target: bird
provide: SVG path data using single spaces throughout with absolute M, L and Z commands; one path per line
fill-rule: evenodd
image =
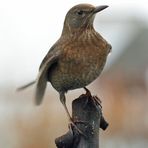
M 94 20 L 97 13 L 103 10 L 108 7 L 107 5 L 95 6 L 88 4 L 79 4 L 74 6 L 67 12 L 64 23 L 62 32 L 60 38 L 56 42 L 50 49 L 42 61 L 40 65 L 38 74 L 35 80 L 17 89 L 22 90 L 26 88 L 35 83 L 36 83 L 35 96 L 35 104 L 40 105 L 42 101 L 44 96 L 47 83 L 50 82 L 53 87 L 59 94 L 59 98 L 65 109 L 67 114 L 70 121 L 72 121 L 70 114 L 66 105 L 66 99 L 65 95 L 68 91 L 80 88 L 84 88 L 88 92 L 90 91 L 85 87 L 92 82 L 97 78 L 98 78 L 104 67 L 107 59 L 108 55 L 111 51 L 112 46 L 94 29 Z

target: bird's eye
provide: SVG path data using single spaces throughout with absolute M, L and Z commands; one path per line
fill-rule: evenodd
M 78 15 L 83 15 L 84 13 L 84 11 L 80 10 L 78 11 L 77 12 Z

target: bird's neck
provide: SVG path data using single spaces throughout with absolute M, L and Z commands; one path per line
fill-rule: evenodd
M 66 26 L 65 28 L 64 26 L 61 37 L 63 38 L 72 39 L 70 40 L 75 39 L 82 37 L 83 39 L 83 36 L 89 35 L 88 36 L 91 34 L 95 34 L 96 32 L 93 26 L 88 26 L 81 28 L 77 28 L 79 29 L 75 28 L 77 29 L 73 28 L 71 29 L 70 27 Z

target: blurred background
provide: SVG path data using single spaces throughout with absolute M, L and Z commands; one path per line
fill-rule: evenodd
M 112 52 L 109 56 L 105 69 L 100 77 L 88 87 L 92 92 L 92 94 L 99 96 L 102 102 L 104 116 L 110 125 L 106 131 L 100 130 L 100 148 L 148 148 L 148 12 L 146 0 L 123 0 L 106 0 L 102 1 L 92 0 L 75 0 L 71 1 L 65 0 L 58 1 L 58 0 L 51 1 L 47 0 L 8 0 L 2 1 L 0 1 L 0 89 L 0 148 L 55 148 L 54 139 L 63 134 L 68 130 L 68 121 L 64 109 L 59 100 L 58 94 L 49 83 L 44 100 L 41 106 L 37 107 L 33 104 L 34 87 L 31 87 L 21 92 L 16 92 L 16 88 L 36 78 L 38 72 L 38 68 L 42 60 L 52 45 L 59 37 L 61 33 L 66 12 L 74 5 L 80 3 L 90 3 L 94 5 L 99 5 L 103 4 L 111 6 L 96 16 L 94 27 L 112 46 Z M 67 93 L 67 103 L 70 111 L 71 109 L 71 101 L 83 93 L 85 93 L 83 89 L 73 90 Z

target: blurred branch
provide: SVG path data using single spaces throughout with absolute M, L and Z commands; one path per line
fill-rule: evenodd
M 62 136 L 57 138 L 55 141 L 57 148 L 99 148 L 99 128 L 101 128 L 104 130 L 108 127 L 108 123 L 104 120 L 104 118 L 102 114 L 102 108 L 100 104 L 99 98 L 98 98 L 95 96 L 88 96 L 86 93 L 84 96 L 84 94 L 79 97 L 79 98 L 74 100 L 72 104 L 72 116 L 73 120 L 77 127 L 81 130 L 84 135 L 80 134 L 76 128 L 74 126 L 70 125 L 69 130 L 66 134 Z

